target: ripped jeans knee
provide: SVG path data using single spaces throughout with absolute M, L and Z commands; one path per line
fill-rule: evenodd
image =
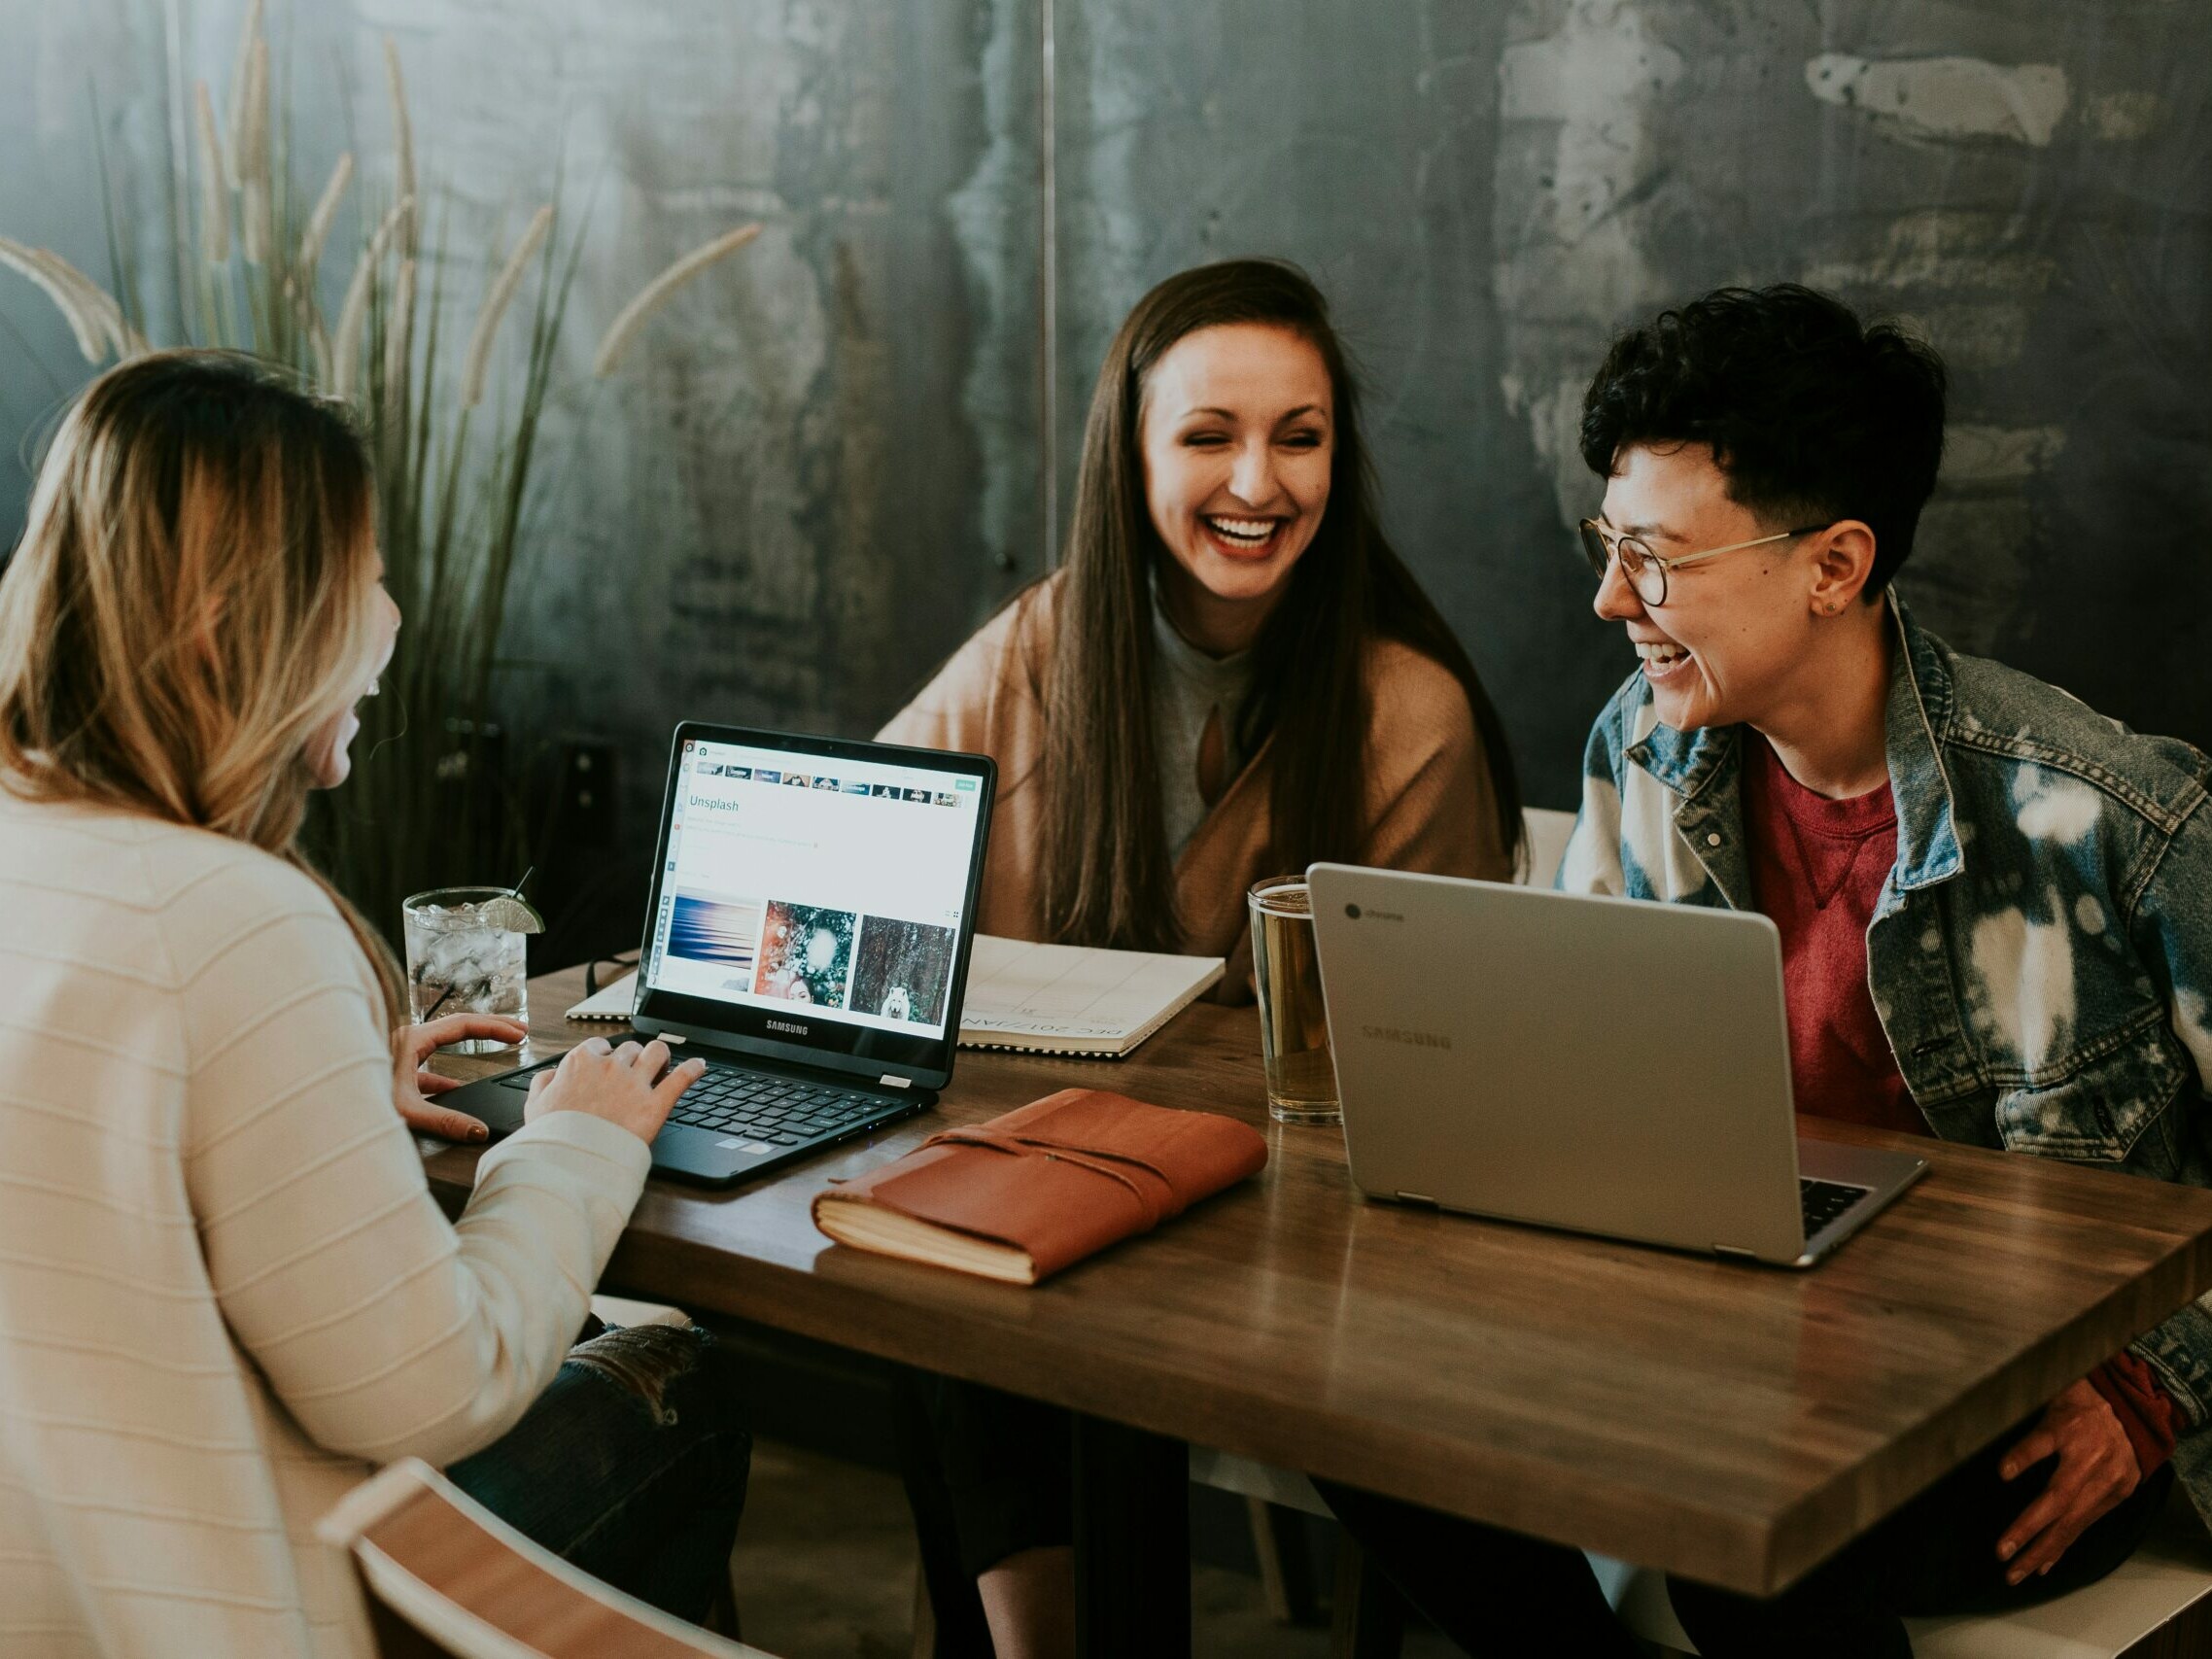
M 751 1442 L 741 1359 L 698 1327 L 640 1326 L 609 1329 L 570 1349 L 555 1380 L 505 1437 L 446 1471 L 456 1484 L 540 1544 L 619 1588 L 688 1619 L 700 1617 L 717 1584 L 722 1583 L 746 1487 Z
M 714 1338 L 697 1326 L 647 1325 L 632 1327 L 610 1327 L 599 1335 L 570 1349 L 567 1363 L 633 1396 L 659 1425 L 672 1428 L 681 1422 L 679 1408 L 671 1397 L 678 1380 L 696 1373 Z

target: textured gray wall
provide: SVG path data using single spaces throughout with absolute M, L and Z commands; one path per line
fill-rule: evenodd
M 1019 0 L 602 6 L 585 0 L 461 6 L 450 0 L 360 0 L 361 36 L 394 33 L 414 72 L 419 149 L 493 213 L 524 196 L 559 145 L 595 217 L 567 352 L 579 387 L 594 340 L 620 303 L 669 260 L 735 222 L 763 220 L 764 237 L 676 299 L 621 372 L 551 424 L 536 580 L 510 642 L 544 668 L 518 673 L 508 694 L 558 720 L 613 731 L 633 747 L 632 789 L 655 806 L 667 729 L 679 717 L 871 731 L 945 644 L 971 625 L 1041 542 L 1027 506 L 1036 440 L 1034 165 L 1035 48 Z M 378 112 L 373 59 L 363 47 L 356 103 Z
M 1598 498 L 1570 440 L 1579 391 L 1610 332 L 1663 303 L 1724 281 L 1808 280 L 1924 324 L 1956 370 L 1952 460 L 1905 586 L 1927 617 L 1965 647 L 1995 651 L 2140 725 L 2212 742 L 2212 677 L 2204 674 L 2212 344 L 2212 27 L 2192 0 L 2068 0 L 2036 6 L 1885 0 L 1228 0 L 1175 10 L 1119 0 L 1058 0 L 1056 450 L 1064 503 L 1097 357 L 1125 308 L 1150 283 L 1197 259 L 1286 253 L 1324 281 L 1365 364 L 1390 525 L 1493 686 L 1536 801 L 1566 805 L 1588 717 L 1630 664 L 1616 633 L 1593 622 L 1568 526 Z M 1039 12 L 1032 0 L 295 0 L 298 141 L 315 179 L 352 130 L 364 156 L 386 156 L 377 36 L 395 33 L 409 69 L 425 175 L 456 193 L 456 225 L 518 225 L 544 192 L 556 150 L 596 213 L 569 340 L 571 397 L 555 406 L 510 696 L 540 723 L 604 729 L 634 746 L 636 789 L 650 805 L 666 726 L 684 715 L 867 731 L 1041 555 Z M 19 52 L 0 69 L 0 228 L 105 271 L 85 86 L 96 80 L 117 164 L 152 180 L 160 164 L 162 0 L 0 1 Z M 733 221 L 760 217 L 768 234 L 675 303 L 613 384 L 582 392 L 590 343 L 631 292 L 670 258 Z M 83 370 L 41 298 L 0 277 L 0 425 L 16 446 Z M 200 73 L 225 74 L 236 5 L 193 7 L 180 31 Z M 128 231 L 162 259 L 159 190 L 127 200 Z M 17 522 L 23 473 L 0 468 L 0 516 Z
M 366 190 L 390 199 L 392 160 L 379 39 L 394 36 L 405 66 L 429 225 L 454 252 L 455 331 L 467 329 L 494 233 L 514 237 L 565 167 L 570 207 L 592 217 L 538 460 L 539 484 L 504 696 L 520 727 L 609 732 L 627 745 L 631 806 L 649 833 L 671 724 L 683 717 L 869 732 L 1010 586 L 1042 567 L 1038 495 L 1038 37 L 1024 0 L 677 0 L 614 7 L 579 0 L 300 0 L 290 11 L 298 170 L 312 195 L 340 149 L 356 148 Z M 0 185 L 0 232 L 53 247 L 104 281 L 109 267 L 88 142 L 87 79 L 99 84 L 114 172 L 145 183 L 128 227 L 139 259 L 165 270 L 163 0 L 87 0 L 82 13 L 7 0 L 0 14 L 37 52 L 1 72 L 0 132 L 16 158 Z M 10 530 L 21 522 L 23 445 L 54 402 L 88 372 L 40 294 L 0 272 L 5 431 L 18 443 L 0 501 Z M 733 225 L 764 221 L 760 240 L 676 296 L 607 383 L 587 378 L 593 344 L 626 300 L 673 259 Z M 192 72 L 223 86 L 243 6 L 184 7 L 180 34 Z M 331 259 L 324 302 L 333 312 L 352 259 Z

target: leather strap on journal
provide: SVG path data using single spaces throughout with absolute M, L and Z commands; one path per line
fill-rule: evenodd
M 1028 1255 L 1040 1278 L 1133 1233 L 1150 1230 L 1195 1203 L 1258 1172 L 1266 1163 L 1266 1140 L 1254 1126 L 1224 1115 L 1163 1108 L 1101 1090 L 1066 1089 L 981 1124 L 945 1130 L 894 1162 L 825 1192 L 814 1200 L 817 1220 L 823 1203 L 871 1203 L 922 1223 L 1012 1247 Z
M 1038 1157 L 1089 1170 L 1120 1184 L 1136 1201 L 1145 1215 L 1140 1230 L 1149 1230 L 1168 1215 L 1175 1189 L 1169 1174 L 1156 1164 L 1125 1154 L 1097 1152 L 1069 1141 L 1041 1136 L 1011 1133 L 986 1124 L 939 1132 L 924 1143 L 923 1150 L 940 1145 L 973 1146 L 1018 1157 Z M 1152 1192 L 1126 1172 L 1132 1168 L 1151 1176 L 1160 1191 Z

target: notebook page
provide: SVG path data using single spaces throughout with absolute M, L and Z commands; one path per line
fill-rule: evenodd
M 1127 951 L 1029 943 L 978 934 L 975 941 L 961 1023 L 963 1034 L 982 1033 L 1039 1039 L 1129 1040 L 1187 1003 L 1222 974 L 1223 958 Z
M 596 993 L 568 1009 L 564 1018 L 570 1020 L 629 1020 L 634 1010 L 636 970 L 632 969 L 615 980 L 603 985 Z

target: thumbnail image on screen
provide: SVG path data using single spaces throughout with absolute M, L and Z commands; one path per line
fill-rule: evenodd
M 849 912 L 772 901 L 767 905 L 754 994 L 843 1009 L 852 966 L 854 941 L 859 918 Z
M 943 1023 L 957 937 L 952 929 L 916 922 L 867 916 L 862 924 L 852 989 L 852 1007 L 891 1020 L 932 1026 Z
M 736 900 L 678 888 L 674 896 L 667 950 L 674 955 L 748 972 L 754 967 L 764 909 L 757 901 Z

